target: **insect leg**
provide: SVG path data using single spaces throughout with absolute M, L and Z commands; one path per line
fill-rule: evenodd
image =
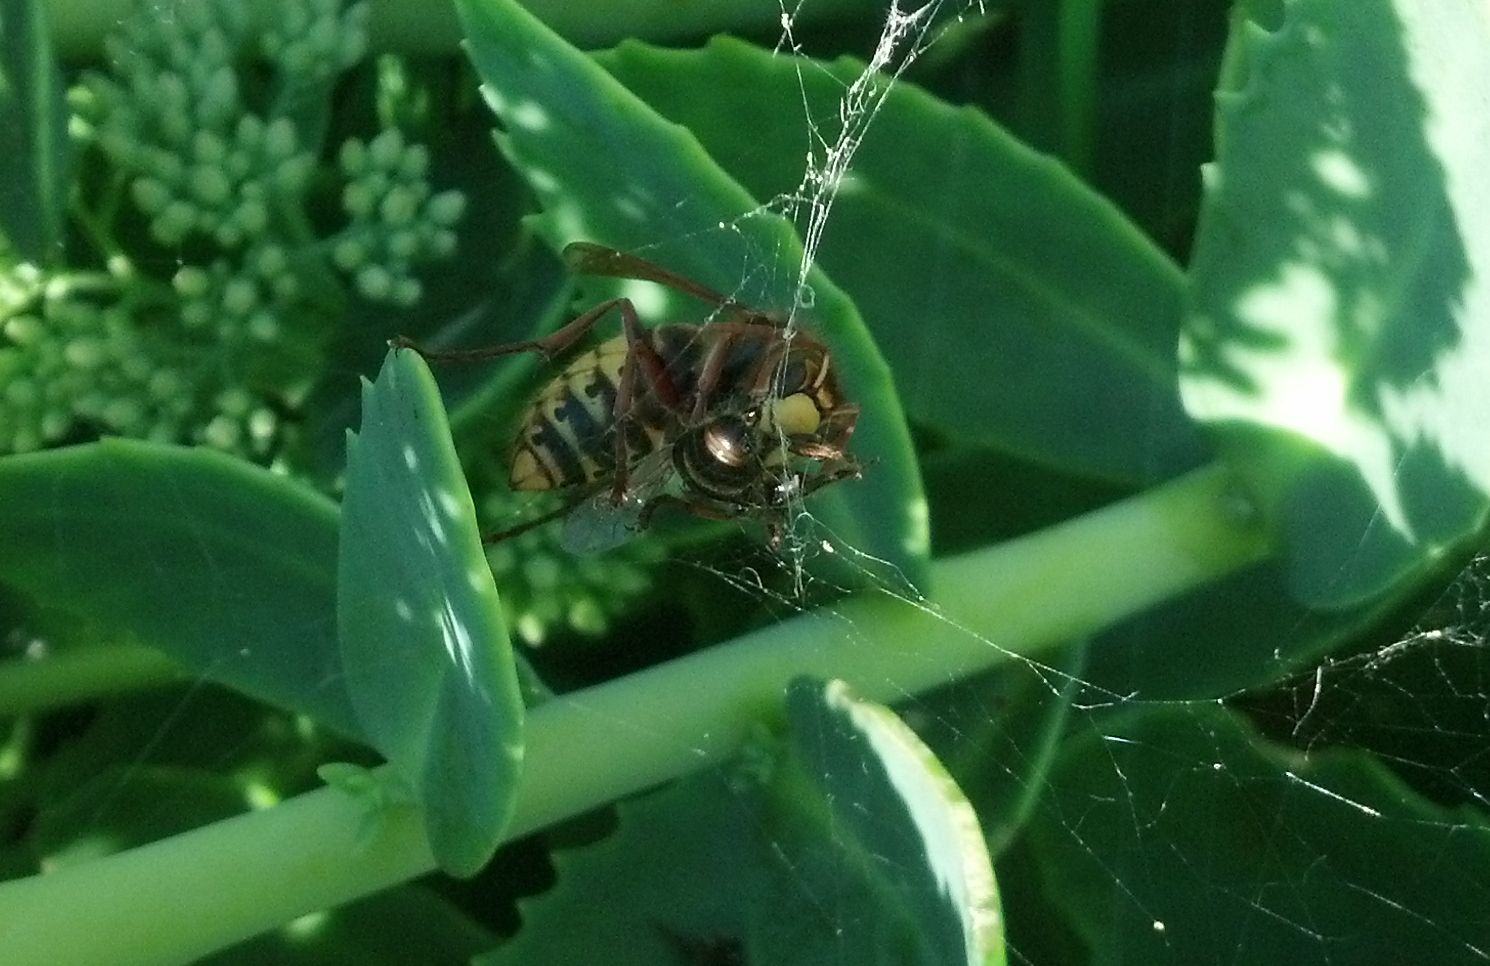
M 800 495 L 804 498 L 822 487 L 841 480 L 862 478 L 863 466 L 851 457 L 845 456 L 838 460 L 825 464 L 821 471 L 809 477 L 805 472 L 797 474 Z
M 672 494 L 658 494 L 647 501 L 639 513 L 637 529 L 641 530 L 649 527 L 656 512 L 663 507 L 674 507 L 702 519 L 723 521 L 733 519 L 741 514 L 731 509 L 712 502 L 682 497 Z
M 691 414 L 691 422 L 696 424 L 702 420 L 708 404 L 720 380 L 724 367 L 734 343 L 734 337 L 726 330 L 710 344 L 702 364 L 695 388 L 695 399 Z
M 774 314 L 756 309 L 638 256 L 588 242 L 572 242 L 563 249 L 563 258 L 572 270 L 582 274 L 649 281 L 663 285 L 717 307 L 732 320 L 754 324 L 762 324 L 780 328 L 786 323 Z
M 403 336 L 396 337 L 388 343 L 395 349 L 407 348 L 417 352 L 426 359 L 440 361 L 477 361 L 526 352 L 538 352 L 551 360 L 572 346 L 581 338 L 605 315 L 614 308 L 620 307 L 624 315 L 631 307 L 630 300 L 618 297 L 596 305 L 549 335 L 539 339 L 500 344 L 469 349 L 447 350 L 429 350 Z
M 629 471 L 629 442 L 627 430 L 629 421 L 644 379 L 658 401 L 675 410 L 679 403 L 678 393 L 666 371 L 666 364 L 651 341 L 648 332 L 641 325 L 632 303 L 623 299 L 619 300 L 628 350 L 623 363 L 614 408 L 615 442 L 615 477 L 612 489 L 612 500 L 619 504 L 627 486 Z

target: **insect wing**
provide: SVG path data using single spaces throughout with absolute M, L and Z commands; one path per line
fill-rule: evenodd
M 665 489 L 673 476 L 669 451 L 665 450 L 650 454 L 632 467 L 630 483 L 618 503 L 608 488 L 580 502 L 564 518 L 560 542 L 567 552 L 578 555 L 601 553 L 626 543 L 646 527 L 645 511 L 651 500 Z
M 643 529 L 641 517 L 644 502 L 623 498 L 621 504 L 615 504 L 608 491 L 589 498 L 578 505 L 565 516 L 560 541 L 565 551 L 577 555 L 590 555 L 610 550 L 627 542 Z
M 575 272 L 588 275 L 648 281 L 669 287 L 746 320 L 762 318 L 762 313 L 701 284 L 639 257 L 589 242 L 572 242 L 564 247 L 563 256 L 566 263 Z

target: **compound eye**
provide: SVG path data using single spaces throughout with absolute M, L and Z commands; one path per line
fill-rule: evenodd
M 807 367 L 803 358 L 799 355 L 791 355 L 787 360 L 781 371 L 779 382 L 775 388 L 782 394 L 790 394 L 798 392 L 806 386 L 807 378 Z
M 716 420 L 703 430 L 703 447 L 712 459 L 723 467 L 736 468 L 744 466 L 750 458 L 752 450 L 750 430 L 742 419 L 735 418 Z

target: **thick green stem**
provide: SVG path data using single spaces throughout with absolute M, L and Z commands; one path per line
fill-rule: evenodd
M 1248 522 L 1229 472 L 1213 466 L 1115 505 L 1018 540 L 933 562 L 931 589 L 924 603 L 873 593 L 761 629 L 731 643 L 593 688 L 557 697 L 530 715 L 528 760 L 545 764 L 528 770 L 516 820 L 518 834 L 727 758 L 761 722 L 780 718 L 784 686 L 799 675 L 844 679 L 868 700 L 897 701 L 1012 660 L 1034 661 L 1037 656 L 1259 559 L 1267 551 L 1267 536 Z M 625 728 L 626 741 L 615 740 L 617 728 Z M 540 801 L 542 814 L 527 812 Z
M 1010 660 L 1025 660 L 1253 562 L 1267 551 L 1266 536 L 1247 522 L 1227 472 L 1212 467 L 1099 511 L 1022 539 L 934 563 L 932 592 L 925 603 L 872 594 L 767 627 L 733 643 L 548 702 L 529 714 L 526 773 L 510 835 L 518 836 L 620 797 L 726 759 L 762 721 L 778 719 L 785 684 L 801 674 L 846 679 L 867 697 L 895 700 Z M 311 911 L 345 902 L 430 870 L 434 866 L 416 811 L 393 807 L 368 835 L 363 802 L 339 789 L 324 789 L 275 807 L 50 875 L 0 885 L 0 963 L 183 962 Z
M 34 713 L 121 692 L 160 685 L 182 679 L 185 673 L 181 666 L 158 650 L 134 644 L 118 644 L 69 650 L 35 661 L 16 659 L 0 662 L 0 715 L 8 716 Z
M 327 905 L 370 893 L 425 872 L 432 865 L 418 812 L 408 806 L 387 808 L 369 830 L 366 802 L 341 791 L 324 789 L 283 803 L 106 858 L 0 886 L 0 961 L 12 966 L 110 963 L 115 966 L 185 962 Z
M 734 0 L 612 0 L 604 4 L 581 4 L 563 0 L 525 0 L 524 6 L 557 33 L 578 46 L 591 49 L 609 47 L 628 37 L 657 41 L 771 27 L 780 23 L 781 9 L 771 4 L 741 4 Z M 461 37 L 453 3 L 424 0 L 378 0 L 371 5 L 370 37 L 373 49 L 409 53 L 455 53 Z M 60 53 L 68 59 L 97 58 L 104 34 L 136 6 L 136 0 L 46 0 L 48 22 Z M 865 10 L 864 0 L 819 0 L 804 9 L 798 23 L 808 23 Z

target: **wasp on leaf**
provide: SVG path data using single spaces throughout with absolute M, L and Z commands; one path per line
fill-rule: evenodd
M 631 300 L 620 297 L 601 302 L 544 338 L 465 350 L 429 351 L 401 338 L 394 342 L 433 360 L 479 360 L 535 351 L 551 361 L 568 351 L 613 309 L 620 313 L 623 332 L 578 355 L 537 393 L 523 417 L 510 460 L 510 487 L 521 491 L 568 490 L 574 495 L 559 509 L 485 538 L 493 543 L 565 516 L 564 545 L 573 552 L 594 552 L 614 547 L 648 526 L 656 510 L 668 504 L 709 519 L 758 518 L 768 525 L 773 545 L 780 542 L 789 505 L 827 484 L 860 476 L 860 464 L 845 450 L 859 413 L 858 405 L 844 401 L 827 346 L 805 332 L 788 333 L 780 318 L 741 303 L 639 257 L 590 243 L 574 242 L 562 251 L 566 263 L 577 273 L 655 282 L 712 305 L 715 321 L 642 327 Z

